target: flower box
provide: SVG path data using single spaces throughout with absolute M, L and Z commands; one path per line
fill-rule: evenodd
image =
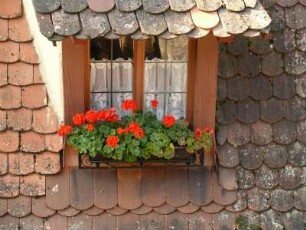
M 161 167 L 159 166 L 166 167 L 202 167 L 204 164 L 204 152 L 200 150 L 194 153 L 187 152 L 185 147 L 175 147 L 175 153 L 173 157 L 169 159 L 161 158 L 152 158 L 148 160 L 143 159 L 139 159 L 135 162 L 128 162 L 110 159 L 102 156 L 98 155 L 94 157 L 90 157 L 89 155 L 79 155 L 79 163 L 80 161 L 79 167 L 82 168 L 130 168 L 153 167 Z
M 175 165 L 199 165 L 203 164 L 203 151 L 209 148 L 213 142 L 211 136 L 213 130 L 207 128 L 203 130 L 198 128 L 193 132 L 185 125 L 175 120 L 175 117 L 170 114 L 164 116 L 162 120 L 158 120 L 155 114 L 149 111 L 145 112 L 133 112 L 136 108 L 136 104 L 134 100 L 129 99 L 124 101 L 121 108 L 127 111 L 132 110 L 128 115 L 121 118 L 120 120 L 115 108 L 110 108 L 105 110 L 97 111 L 90 110 L 84 114 L 80 113 L 76 114 L 73 118 L 74 127 L 68 125 L 64 125 L 59 128 L 58 134 L 67 138 L 67 143 L 78 151 L 80 156 L 79 161 L 80 166 L 94 167 L 102 165 L 108 167 L 138 167 L 143 166 L 168 164 Z M 154 100 L 151 105 L 154 109 L 159 103 Z

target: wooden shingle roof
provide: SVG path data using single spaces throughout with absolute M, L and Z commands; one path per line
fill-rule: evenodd
M 271 19 L 258 0 L 253 0 L 154 0 L 83 0 L 33 0 L 42 34 L 46 36 L 49 40 L 61 40 L 68 36 L 74 36 L 79 39 L 90 39 L 102 36 L 113 39 L 128 35 L 135 39 L 144 39 L 148 36 L 156 36 L 167 39 L 173 38 L 179 35 L 185 34 L 190 37 L 195 38 L 201 37 L 207 35 L 211 30 L 216 37 L 227 37 L 237 34 L 243 34 L 246 36 L 255 36 L 266 31 L 271 21 Z

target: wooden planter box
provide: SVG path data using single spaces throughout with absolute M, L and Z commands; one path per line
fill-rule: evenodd
M 204 165 L 204 152 L 202 151 L 192 154 L 187 152 L 184 147 L 175 147 L 175 153 L 174 157 L 170 159 L 156 158 L 152 158 L 148 160 L 140 159 L 136 162 L 127 162 L 121 161 L 105 158 L 101 156 L 97 156 L 93 158 L 87 155 L 79 155 L 79 167 L 82 168 L 128 168 L 151 167 L 158 167 L 162 166 L 169 167 L 200 167 Z

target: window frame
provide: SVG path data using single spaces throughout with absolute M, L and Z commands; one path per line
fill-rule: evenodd
M 193 127 L 205 128 L 206 127 L 215 127 L 217 85 L 218 65 L 218 39 L 211 34 L 198 39 L 189 39 L 188 48 L 187 99 L 186 118 Z M 78 112 L 84 112 L 90 108 L 90 42 L 87 40 L 80 40 L 70 37 L 62 41 L 63 80 L 64 87 L 64 103 L 65 123 L 72 123 L 71 119 L 74 114 Z M 138 110 L 142 109 L 144 96 L 143 90 L 145 55 L 145 40 L 135 40 L 133 43 L 134 47 L 133 66 L 134 64 L 133 75 L 133 96 L 136 101 L 138 106 Z M 78 166 L 78 160 L 77 153 L 65 145 L 64 166 Z M 205 152 L 205 165 L 214 165 L 214 148 L 210 152 Z

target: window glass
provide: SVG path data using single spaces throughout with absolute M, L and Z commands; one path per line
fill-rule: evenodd
M 165 40 L 154 37 L 147 40 L 146 44 L 144 80 L 144 104 L 145 110 L 149 110 L 157 114 L 160 119 L 166 114 L 172 114 L 178 119 L 184 119 L 186 115 L 187 79 L 188 38 L 185 36 L 181 36 L 171 40 Z M 151 106 L 151 100 L 158 100 L 158 108 L 154 109 Z
M 100 110 L 111 107 L 115 107 L 120 115 L 125 115 L 120 106 L 123 100 L 130 98 L 132 98 L 133 70 L 132 60 L 133 56 L 132 39 L 126 37 L 116 40 L 109 40 L 102 38 L 95 39 L 91 41 L 91 74 L 90 85 L 91 101 L 90 103 L 91 109 Z

